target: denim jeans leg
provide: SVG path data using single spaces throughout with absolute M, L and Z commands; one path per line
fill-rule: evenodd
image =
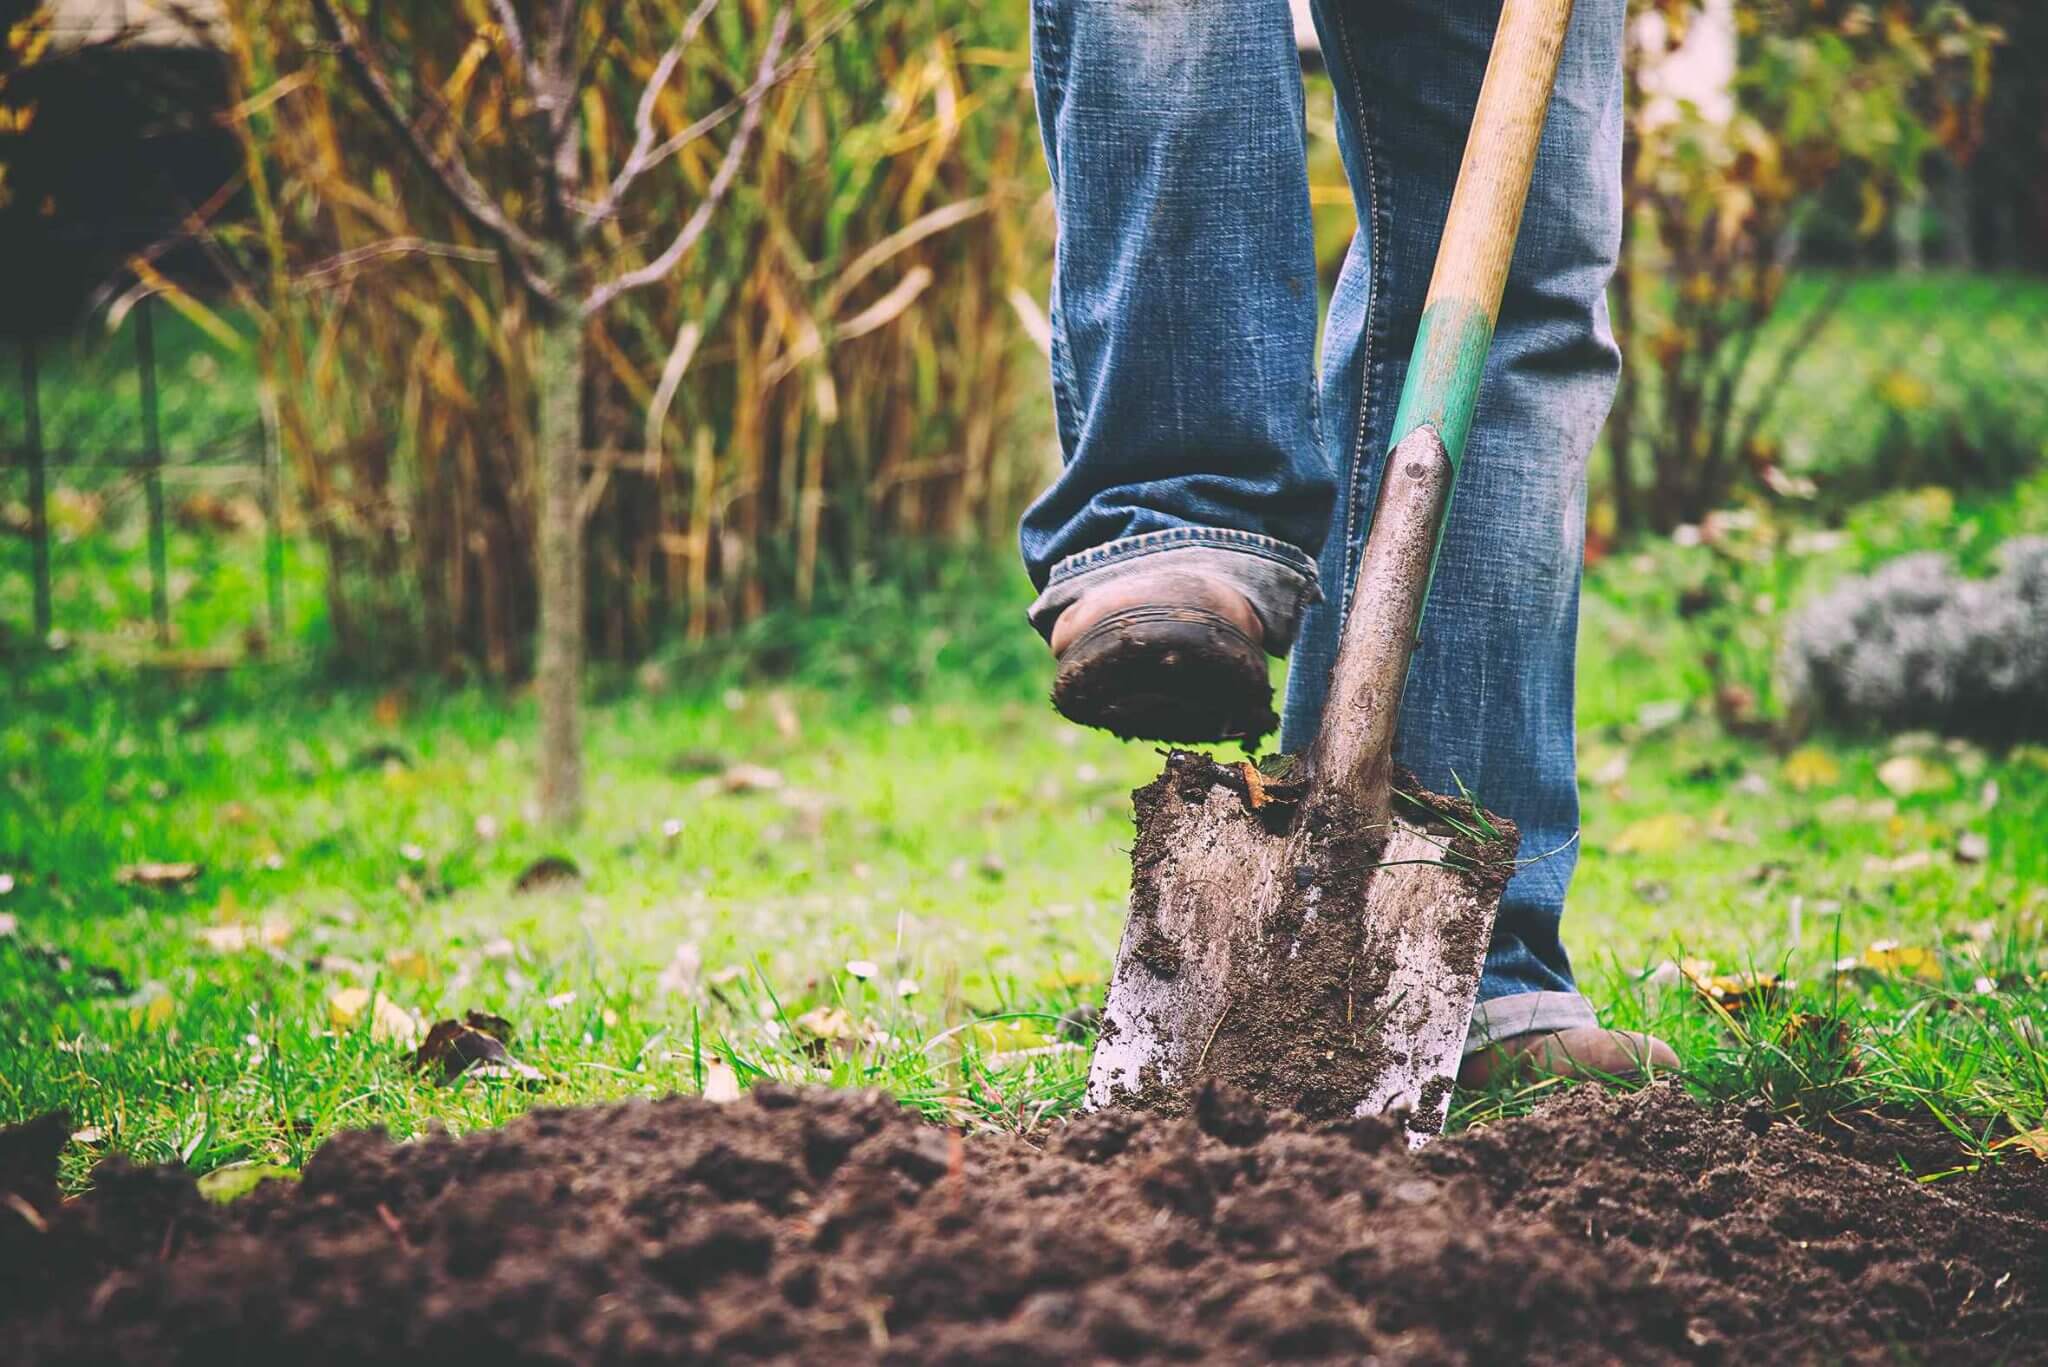
M 1579 0 L 1572 20 L 1496 333 L 1404 700 L 1396 753 L 1430 788 L 1453 792 L 1458 782 L 1522 827 L 1524 864 L 1506 889 L 1483 978 L 1473 1040 L 1592 1022 L 1558 933 L 1579 834 L 1573 708 L 1578 599 L 1583 555 L 1585 461 L 1611 403 L 1619 362 L 1603 298 L 1618 253 L 1620 222 L 1621 52 L 1624 0 Z M 1361 219 L 1326 325 L 1322 404 L 1333 463 L 1341 472 L 1334 525 L 1319 560 L 1326 601 L 1308 611 L 1290 670 L 1282 747 L 1301 748 L 1318 722 L 1409 354 L 1499 10 L 1498 0 L 1315 0 L 1323 48 L 1339 98 L 1339 139 Z
M 1033 59 L 1040 123 L 1059 225 L 1050 313 L 1054 404 L 1064 470 L 1024 516 L 1019 534 L 1026 566 L 1042 596 L 1032 618 L 1041 629 L 1092 579 L 1161 563 L 1148 556 L 1169 544 L 1203 549 L 1206 563 L 1244 589 L 1265 622 L 1269 647 L 1285 652 L 1303 606 L 1315 596 L 1315 559 L 1327 529 L 1336 480 L 1316 430 L 1317 281 L 1307 185 L 1302 86 L 1287 0 L 1237 0 L 1221 5 L 1140 4 L 1125 0 L 1033 0 Z

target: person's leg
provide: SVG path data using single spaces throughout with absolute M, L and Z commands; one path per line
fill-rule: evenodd
M 1396 756 L 1433 790 L 1455 793 L 1458 783 L 1521 826 L 1523 866 L 1507 887 L 1484 973 L 1472 1042 L 1595 1024 L 1592 1009 L 1577 993 L 1558 927 L 1575 858 L 1578 816 L 1574 750 L 1574 670 L 1587 456 L 1611 403 L 1619 362 L 1603 298 L 1619 248 L 1622 0 L 1578 0 L 1478 405 L 1403 703 Z M 1319 560 L 1326 601 L 1309 611 L 1290 671 L 1282 748 L 1304 748 L 1318 721 L 1411 347 L 1499 11 L 1498 0 L 1316 0 L 1323 47 L 1340 100 L 1339 136 L 1362 222 L 1336 292 L 1325 340 L 1323 407 L 1332 457 L 1342 471 L 1335 524 Z
M 1317 432 L 1314 353 L 1318 296 L 1307 189 L 1301 79 L 1287 0 L 1187 6 L 1146 0 L 1033 0 L 1033 70 L 1059 229 L 1050 313 L 1054 404 L 1065 469 L 1024 516 L 1019 539 L 1038 597 L 1031 621 L 1064 652 L 1060 617 L 1092 596 L 1091 618 L 1113 598 L 1131 631 L 1170 630 L 1157 597 L 1218 596 L 1229 606 L 1200 610 L 1238 632 L 1265 709 L 1264 651 L 1284 655 L 1316 590 L 1314 561 L 1328 526 L 1335 479 Z M 1177 655 L 1147 661 L 1152 676 L 1104 673 L 1104 687 L 1167 686 L 1158 675 Z M 1127 641 L 1100 634 L 1082 650 L 1120 650 Z

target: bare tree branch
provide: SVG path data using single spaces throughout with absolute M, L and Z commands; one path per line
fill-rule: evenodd
M 537 84 L 538 73 L 528 48 L 521 23 L 511 0 L 490 0 L 508 47 L 524 78 L 530 85 Z
M 973 196 L 935 208 L 865 249 L 843 268 L 824 296 L 822 309 L 829 314 L 835 313 L 853 289 L 877 269 L 902 252 L 931 236 L 977 216 L 989 207 L 990 199 L 986 196 Z
M 547 64 L 550 71 L 558 73 L 566 71 L 573 61 L 575 23 L 578 0 L 556 0 L 548 37 L 549 49 Z
M 754 96 L 751 88 L 696 120 L 651 150 L 635 172 L 636 176 L 659 165 L 748 107 Z M 778 84 L 803 67 L 812 55 L 875 0 L 855 0 L 852 4 L 828 21 L 774 72 L 769 85 Z M 621 186 L 618 192 L 593 205 L 585 206 L 584 211 L 594 217 L 604 217 L 616 211 L 618 194 L 624 193 Z
M 648 408 L 644 422 L 642 455 L 648 472 L 658 471 L 662 450 L 662 433 L 675 396 L 702 337 L 702 326 L 695 319 L 684 322 L 678 330 Z M 594 513 L 607 485 L 614 462 L 598 463 L 583 486 L 579 502 L 580 516 L 586 520 Z
M 356 85 L 422 168 L 435 180 L 452 206 L 482 232 L 496 241 L 528 290 L 548 304 L 561 303 L 558 292 L 539 266 L 544 254 L 539 244 L 507 217 L 458 155 L 443 157 L 431 148 L 403 107 L 381 63 L 371 55 L 331 0 L 312 0 L 317 20 L 336 48 Z
M 636 112 L 634 144 L 603 197 L 586 211 L 592 218 L 605 219 L 614 212 L 618 201 L 635 179 L 647 169 L 656 142 L 656 132 L 653 121 L 659 97 L 672 77 L 687 48 L 696 38 L 720 0 L 700 0 L 685 22 L 677 40 L 662 56 L 642 93 Z
M 658 282 L 670 274 L 702 236 L 731 187 L 759 122 L 762 99 L 778 79 L 776 63 L 791 23 L 791 10 L 779 11 L 767 38 L 755 79 L 743 96 L 744 110 L 739 124 L 699 204 L 668 247 L 645 265 L 597 286 L 584 301 L 583 312 L 587 317 L 599 311 L 624 292 Z
M 345 274 L 356 266 L 380 259 L 404 256 L 422 256 L 493 264 L 502 258 L 495 249 L 471 247 L 407 236 L 389 239 L 339 253 L 312 266 L 295 278 L 294 287 L 302 289 L 312 288 L 331 278 Z

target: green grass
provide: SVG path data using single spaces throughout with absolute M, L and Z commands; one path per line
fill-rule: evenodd
M 718 1072 L 887 1086 L 940 1119 L 1026 1127 L 1076 1103 L 1086 1053 L 1058 1018 L 1098 999 L 1123 912 L 1130 790 L 1157 769 L 1153 752 L 1068 728 L 1039 701 L 1042 667 L 1010 572 L 959 570 L 924 618 L 886 584 L 809 623 L 777 618 L 730 646 L 596 682 L 590 723 L 591 819 L 574 840 L 546 840 L 530 822 L 532 720 L 523 700 L 481 692 L 329 693 L 299 676 L 257 672 L 180 682 L 64 660 L 10 676 L 0 736 L 0 864 L 16 881 L 0 907 L 18 920 L 0 946 L 0 1118 L 65 1106 L 96 1139 L 70 1149 L 71 1181 L 109 1150 L 209 1167 L 251 1159 L 295 1167 L 338 1126 L 492 1125 L 531 1105 L 697 1089 Z M 1735 562 L 1713 549 L 1667 546 L 1597 569 L 1588 584 L 1582 698 L 1587 833 L 1567 931 L 1588 991 L 1611 1023 L 1658 1029 L 1686 1054 L 1688 1082 L 1710 1096 L 1755 1097 L 1808 1119 L 1876 1100 L 1934 1111 L 1957 1127 L 1959 1166 L 1996 1136 L 2041 1125 L 2048 1078 L 2039 1040 L 2048 772 L 2043 756 L 1906 740 L 1952 787 L 1898 799 L 1875 776 L 1897 741 L 1824 740 L 1804 791 L 1763 743 L 1728 737 L 1711 718 L 1701 652 L 1719 647 L 1738 679 L 1765 675 L 1774 622 L 1800 591 L 1913 544 L 1974 546 L 2021 527 L 2048 527 L 2048 482 L 1933 518 L 1938 497 L 1906 494 L 1862 511 L 1826 553 Z M 337 1024 L 329 999 L 362 987 L 429 1022 L 479 1007 L 515 1022 L 514 1053 L 550 1080 L 433 1086 L 363 1019 Z M 1768 1009 L 1721 1015 L 1660 963 L 1691 958 L 1792 980 Z M 1831 967 L 1886 940 L 1929 952 L 1929 976 Z M 580 886 L 520 894 L 512 882 L 535 857 L 560 853 L 581 866 Z M 121 884 L 117 870 L 141 860 L 200 862 L 200 877 L 170 891 Z M 1527 1106 L 1542 1087 L 1463 1098 L 1460 1124 Z M 726 793 L 721 777 L 741 763 L 776 770 L 781 788 Z M 1681 621 L 1677 593 L 1710 582 L 1726 603 Z M 1962 864 L 1951 853 L 1965 830 L 1989 838 L 1989 859 Z M 252 926 L 246 946 L 221 950 L 202 931 Z
M 87 647 L 51 657 L 0 653 L 0 876 L 0 1122 L 63 1105 L 88 1137 L 66 1153 L 72 1184 L 103 1154 L 296 1167 L 336 1128 L 377 1124 L 400 1134 L 494 1124 L 531 1105 L 667 1092 L 763 1075 L 888 1086 L 938 1119 L 1026 1127 L 1076 1103 L 1088 1037 L 1061 1018 L 1100 999 L 1128 881 L 1129 791 L 1157 771 L 1155 753 L 1068 728 L 1043 703 L 1043 649 L 1020 621 L 1026 591 L 1014 569 L 940 560 L 846 590 L 810 618 L 777 615 L 720 645 L 590 681 L 591 819 L 572 841 L 547 840 L 530 821 L 533 724 L 528 700 L 485 690 L 339 690 L 304 663 L 198 674 L 109 663 L 147 618 L 139 522 L 112 513 L 59 541 L 59 623 Z M 1792 761 L 1714 720 L 1715 675 L 1773 714 L 1772 663 L 1787 614 L 1834 579 L 1908 550 L 1941 547 L 1977 573 L 2007 536 L 2048 530 L 2048 475 L 2005 473 L 1861 499 L 1749 506 L 1716 521 L 1706 545 L 1651 544 L 1596 566 L 1588 577 L 1579 683 L 1585 839 L 1566 929 L 1584 987 L 1610 1023 L 1654 1029 L 1680 1046 L 1690 1087 L 1822 1123 L 1830 1112 L 1881 1102 L 1937 1116 L 1957 1132 L 1956 1166 L 1981 1161 L 1994 1139 L 2045 1123 L 2043 923 L 2048 916 L 2048 750 L 1995 753 L 1925 737 L 1819 736 Z M 1964 289 L 1987 338 L 2010 315 L 2010 282 L 1876 282 L 1854 289 L 1787 418 L 1837 442 L 1799 449 L 1816 467 L 1855 472 L 1878 450 L 1927 451 L 2002 374 L 2032 375 L 2048 345 L 2007 337 L 1999 367 L 1957 362 L 1962 380 L 1871 399 L 1890 367 L 1946 367 L 1969 317 L 1915 291 Z M 539 1089 L 472 1079 L 442 1088 L 410 1071 L 401 1048 L 331 1005 L 348 988 L 430 1023 L 478 1007 L 514 1022 L 513 1054 L 547 1075 Z M 176 530 L 173 567 L 215 559 L 174 595 L 181 644 L 225 642 L 261 615 L 260 537 Z M 1718 1012 L 1671 965 L 1687 960 L 1780 980 L 1761 1006 Z M 318 561 L 296 540 L 289 568 L 294 641 L 318 639 Z M 0 623 L 26 625 L 25 542 L 0 534 Z M 1484 1123 L 1532 1104 L 1549 1088 L 1505 1086 L 1460 1100 L 1454 1124 Z M 199 862 L 200 876 L 174 889 L 122 884 L 119 870 L 144 860 Z M 2011 385 L 2008 426 L 2039 448 L 2046 385 Z M 519 872 L 550 853 L 576 861 L 580 885 L 521 894 Z M 1902 753 L 1939 781 L 1927 792 L 1892 794 L 1878 769 Z M 774 769 L 779 788 L 729 793 L 718 780 L 740 764 Z M 1955 857 L 1964 834 L 1989 844 L 1981 862 Z

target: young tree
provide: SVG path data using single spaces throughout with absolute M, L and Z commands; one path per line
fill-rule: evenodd
M 465 129 L 430 83 L 410 82 L 380 43 L 336 0 L 312 0 L 315 18 L 348 78 L 385 122 L 421 173 L 482 239 L 527 299 L 535 317 L 534 401 L 537 411 L 539 636 L 535 679 L 540 718 L 540 805 L 545 822 L 560 830 L 575 825 L 582 810 L 582 750 L 579 701 L 584 646 L 582 397 L 586 323 L 623 295 L 664 281 L 687 260 L 731 191 L 758 128 L 763 97 L 835 30 L 828 24 L 787 61 L 782 60 L 793 13 L 782 7 L 769 24 L 750 83 L 721 105 L 664 137 L 657 123 L 658 104 L 690 45 L 697 41 L 719 0 L 699 0 L 660 59 L 633 109 L 634 142 L 626 159 L 609 179 L 596 176 L 580 154 L 595 52 L 612 30 L 620 0 L 489 0 L 493 23 L 477 35 L 507 70 L 510 96 L 494 114 L 526 124 L 525 163 L 487 185 L 465 155 Z M 685 148 L 731 124 L 717 168 L 687 219 L 652 238 L 666 244 L 640 264 L 620 270 L 598 238 L 599 228 L 621 217 L 637 184 Z M 458 250 L 413 239 L 394 239 L 347 253 L 352 263 L 369 257 Z M 687 323 L 678 332 L 674 351 L 685 356 L 697 333 Z
M 1728 24 L 1734 67 L 1724 100 L 1664 94 L 1654 81 L 1630 80 L 1624 160 L 1626 235 L 1612 303 L 1628 362 L 1609 435 L 1618 529 L 1667 532 L 1722 505 L 1746 474 L 1780 490 L 1791 487 L 1765 430 L 1795 362 L 1818 339 L 1849 278 L 1838 272 L 1795 323 L 1782 316 L 1788 274 L 1804 231 L 1828 194 L 1850 194 L 1863 206 L 1857 234 L 1875 235 L 1902 189 L 1915 186 L 1923 159 L 1936 147 L 1964 155 L 1973 143 L 1998 33 L 1949 0 L 1883 10 L 1857 0 L 1749 0 L 1730 6 L 1703 0 L 1631 0 L 1630 59 L 1638 72 L 1668 57 L 1701 22 Z M 1638 449 L 1648 455 L 1648 488 L 1636 485 Z

